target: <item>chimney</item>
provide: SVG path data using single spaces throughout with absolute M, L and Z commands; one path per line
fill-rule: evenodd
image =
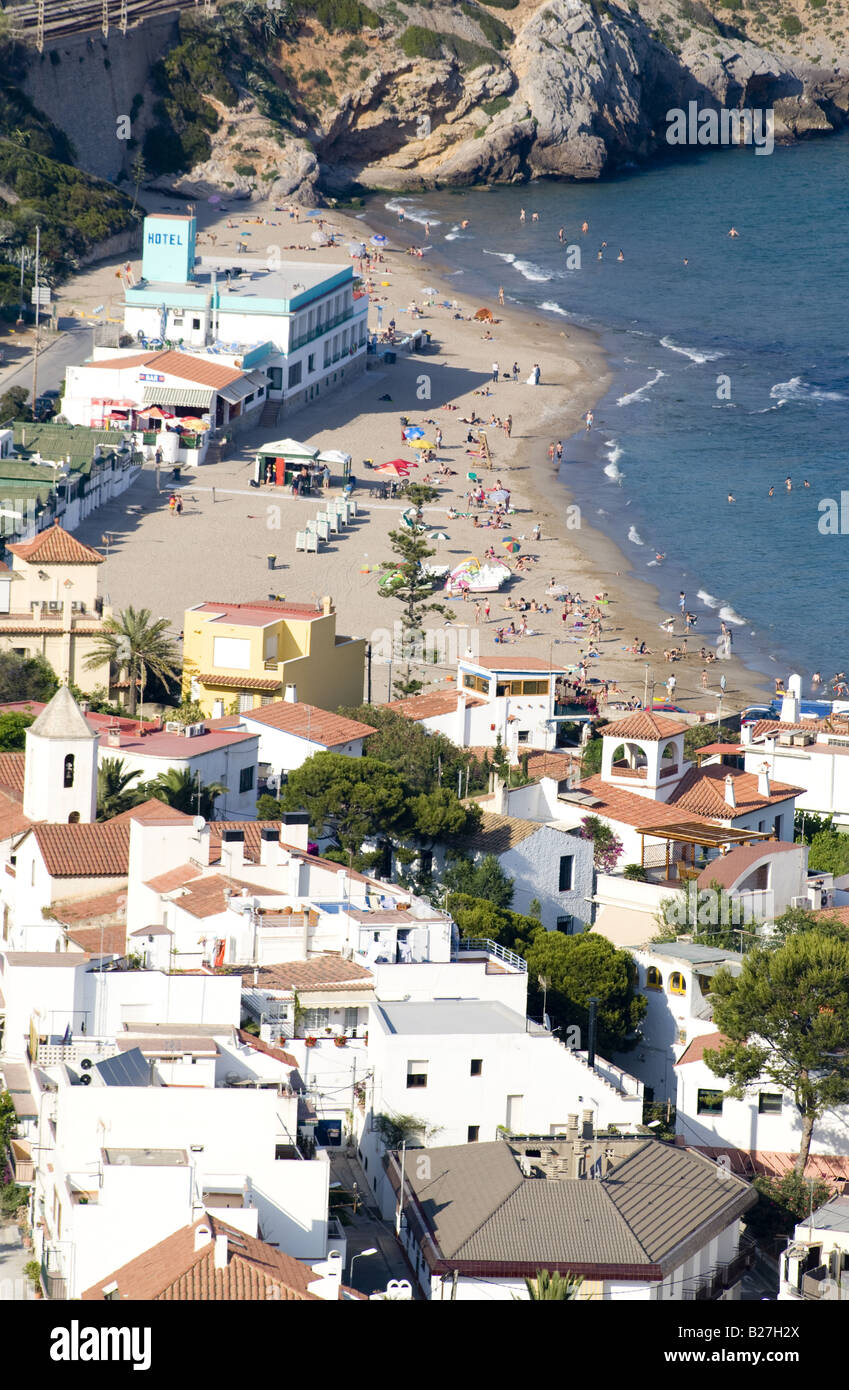
M 223 1231 L 215 1234 L 214 1266 L 216 1270 L 223 1270 L 227 1268 L 228 1262 L 228 1236 Z
M 195 1233 L 195 1242 L 194 1247 L 196 1253 L 206 1247 L 213 1239 L 210 1225 L 204 1222 L 197 1227 Z
M 302 862 L 297 856 L 293 855 L 289 860 L 288 869 L 288 895 L 297 900 L 300 896 L 301 892 L 301 876 Z M 295 906 L 295 910 L 299 910 L 296 901 Z
M 286 684 L 284 692 L 284 701 L 288 703 L 297 703 L 297 686 L 294 684 Z
M 280 839 L 282 843 L 306 852 L 308 847 L 309 835 L 309 813 L 305 811 L 285 812 L 281 820 Z
M 604 1157 L 604 1174 L 606 1175 L 610 1173 L 614 1166 L 615 1162 L 615 1150 L 611 1147 L 605 1148 Z
M 769 763 L 765 761 L 761 764 L 758 776 L 758 795 L 767 798 L 771 795 L 770 786 L 769 767 Z
M 796 696 L 792 691 L 788 691 L 782 698 L 779 717 L 782 722 L 795 723 L 799 721 L 799 702 Z
M 331 596 L 324 595 L 321 600 L 322 612 L 323 616 L 329 616 L 333 611 L 333 604 Z
M 279 839 L 276 829 L 272 827 L 262 827 L 260 833 L 260 863 L 262 867 L 277 867 L 279 860 Z
M 583 1109 L 581 1115 L 583 1138 L 593 1138 L 593 1111 L 590 1109 Z
M 465 690 L 458 688 L 457 695 L 456 726 L 456 732 L 454 740 L 457 746 L 463 748 L 467 746 L 466 735 L 466 711 L 467 703 Z
M 234 876 L 242 871 L 244 864 L 244 830 L 224 829 L 221 833 L 221 865 L 222 871 L 230 876 Z
M 568 1139 L 573 1141 L 578 1138 L 578 1116 L 573 1114 L 567 1117 L 567 1127 L 566 1131 Z
M 118 728 L 110 728 L 107 733 L 107 744 L 111 747 L 120 747 L 121 738 L 120 729 Z
M 493 813 L 500 815 L 506 815 L 508 808 L 507 782 L 496 774 L 494 776 L 493 801 Z
M 209 825 L 205 824 L 197 833 L 197 845 L 191 857 L 198 861 L 202 866 L 209 866 L 210 862 L 211 844 L 211 834 Z
M 571 1177 L 576 1180 L 585 1177 L 584 1147 L 582 1141 L 574 1141 L 571 1147 Z
M 736 809 L 736 801 L 734 785 L 734 779 L 730 773 L 724 778 L 725 800 L 726 804 L 732 809 Z

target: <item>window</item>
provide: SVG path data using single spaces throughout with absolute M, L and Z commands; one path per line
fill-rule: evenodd
M 245 767 L 240 770 L 239 787 L 240 793 L 247 792 L 253 789 L 254 783 L 254 766 Z
M 254 709 L 254 695 L 249 692 L 239 694 L 239 712 L 246 712 Z
M 200 318 L 193 318 L 192 322 L 192 326 L 193 330 L 200 330 L 201 326 L 201 322 Z
M 344 1027 L 346 1032 L 355 1030 L 358 1025 L 359 1011 L 357 1007 L 346 1007 L 344 1011 Z
M 783 819 L 781 815 L 777 815 L 775 819 L 774 826 L 775 836 L 777 840 L 781 840 L 782 821 Z
M 646 972 L 646 988 L 658 990 L 662 989 L 663 984 L 662 977 L 659 970 L 653 966 L 649 966 Z
M 313 1032 L 327 1027 L 329 1023 L 329 1010 L 326 1008 L 314 1008 L 305 1010 L 304 1021 L 304 1027 L 307 1032 Z
M 471 1143 L 478 1142 L 479 1136 L 479 1126 L 475 1125 L 470 1125 L 467 1130 L 467 1142 Z
M 302 364 L 299 362 L 290 364 L 288 372 L 288 384 L 289 388 L 295 387 L 301 382 L 302 368 Z
M 183 315 L 178 315 L 174 314 L 172 320 L 173 326 L 178 327 L 183 327 Z
M 697 1114 L 722 1114 L 723 1092 L 718 1090 L 699 1089 L 697 1095 Z
M 572 934 L 574 930 L 575 918 L 573 915 L 562 915 L 557 917 L 556 922 L 556 930 L 568 934 Z
M 529 739 L 529 730 L 519 730 L 517 737 L 517 742 L 520 744 L 527 743 Z
M 75 755 L 69 753 L 64 760 L 63 783 L 64 788 L 68 789 L 73 787 L 74 781 Z
M 464 673 L 463 680 L 463 685 L 464 689 L 471 690 L 482 694 L 487 695 L 489 691 L 489 681 L 484 678 L 467 673 Z
M 563 892 L 571 890 L 573 886 L 573 871 L 574 865 L 573 856 L 572 854 L 560 856 L 559 875 L 559 891 Z
M 427 1085 L 427 1069 L 428 1065 L 427 1061 L 410 1060 L 407 1064 L 407 1088 L 425 1088 Z
M 783 1097 L 781 1093 L 763 1093 L 759 1093 L 758 1104 L 758 1108 L 759 1114 L 778 1114 L 782 1113 Z
M 483 1059 L 471 1059 L 470 1066 L 470 1076 L 478 1076 L 482 1075 Z
M 672 973 L 669 979 L 669 992 L 680 995 L 686 994 L 686 984 L 682 973 L 677 971 Z
M 315 372 L 315 354 L 313 353 L 308 355 L 307 369 L 309 374 Z

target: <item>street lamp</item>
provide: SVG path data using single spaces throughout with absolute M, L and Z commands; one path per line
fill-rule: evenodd
M 353 1270 L 354 1264 L 357 1258 L 374 1256 L 379 1253 L 377 1247 L 372 1247 L 356 1253 L 351 1259 L 349 1267 L 349 1279 L 353 1286 Z

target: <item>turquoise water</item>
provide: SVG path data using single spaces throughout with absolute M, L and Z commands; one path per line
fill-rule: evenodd
M 710 153 L 595 184 L 542 184 L 405 199 L 404 243 L 424 239 L 414 220 L 429 217 L 434 254 L 455 268 L 457 289 L 494 305 L 499 284 L 511 302 L 600 329 L 615 375 L 614 386 L 595 410 L 594 428 L 568 441 L 563 476 L 590 520 L 621 543 L 636 576 L 658 585 L 671 614 L 683 587 L 703 640 L 718 632 L 721 619 L 733 627 L 735 652 L 774 677 L 791 668 L 828 677 L 848 664 L 844 601 L 849 589 L 849 535 L 822 534 L 818 504 L 849 489 L 845 439 L 849 393 L 847 189 L 849 185 L 849 134 L 757 155 L 750 149 Z M 381 215 L 392 220 L 397 201 L 382 199 Z

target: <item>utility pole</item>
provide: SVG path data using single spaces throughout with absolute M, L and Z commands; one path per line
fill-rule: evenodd
M 45 4 L 45 0 L 37 0 L 37 21 L 36 44 L 38 52 L 43 54 L 44 44 Z
M 39 342 L 40 303 L 39 286 L 40 248 L 40 224 L 36 228 L 36 251 L 34 284 L 35 296 L 35 339 L 33 359 L 32 410 L 35 419 L 37 392 L 37 373 Z
M 400 1236 L 404 1196 L 405 1168 L 406 1146 L 406 1141 L 403 1141 L 401 1148 L 401 1174 L 398 1203 L 395 1223 L 396 1235 Z
M 102 0 L 102 21 L 101 26 L 104 39 L 108 39 L 109 29 L 108 0 Z
M 370 705 L 372 701 L 372 647 L 370 642 L 366 645 L 367 668 L 367 703 Z
M 122 35 L 126 36 L 128 24 L 127 7 L 127 0 L 121 0 L 120 17 L 120 26 Z

